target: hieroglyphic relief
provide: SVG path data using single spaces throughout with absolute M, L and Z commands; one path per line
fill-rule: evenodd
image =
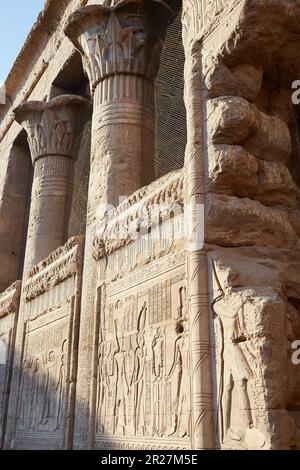
M 27 311 L 24 336 L 24 351 L 22 361 L 22 372 L 19 384 L 16 414 L 16 426 L 15 437 L 11 447 L 18 449 L 31 448 L 69 448 L 72 437 L 72 421 L 68 418 L 74 414 L 74 391 L 77 368 L 77 346 L 79 330 L 78 314 L 80 301 L 81 269 L 83 250 L 83 237 L 76 237 L 69 240 L 65 245 L 49 255 L 47 259 L 40 263 L 31 270 L 29 279 L 24 287 L 25 307 Z
M 250 334 L 246 327 L 253 322 L 253 317 L 249 319 L 245 311 L 247 301 L 243 295 L 230 291 L 226 292 L 222 287 L 215 269 L 214 274 L 219 291 L 212 305 L 212 310 L 215 315 L 216 325 L 217 360 L 218 377 L 218 419 L 220 438 L 222 445 L 230 447 L 233 442 L 235 447 L 246 448 L 252 443 L 257 448 L 262 448 L 265 443 L 265 437 L 256 426 L 253 390 L 260 380 L 256 346 L 254 339 L 260 336 L 256 329 L 255 334 Z
M 8 401 L 11 382 L 12 366 L 12 361 L 14 350 L 15 337 L 20 295 L 21 287 L 21 282 L 17 281 L 4 292 L 0 294 L 0 448 L 2 448 L 6 422 L 7 414 Z
M 113 285 L 106 288 L 106 303 L 98 313 L 101 318 L 101 330 L 99 338 L 97 373 L 97 395 L 95 417 L 95 434 L 96 446 L 102 446 L 101 442 L 108 436 L 115 438 L 127 438 L 135 440 L 139 436 L 150 439 L 162 438 L 170 442 L 180 438 L 186 443 L 191 437 L 190 404 L 189 331 L 187 320 L 185 275 L 183 269 L 177 269 L 159 280 L 147 282 L 142 286 L 133 286 L 127 291 L 123 291 Z
M 25 353 L 23 363 L 23 370 L 20 391 L 20 396 L 18 417 L 19 421 L 17 438 L 24 439 L 24 432 L 30 434 L 39 433 L 57 433 L 62 434 L 63 429 L 64 407 L 64 401 L 67 383 L 66 379 L 67 375 L 66 364 L 68 341 L 68 317 L 63 309 L 60 319 L 53 324 L 45 325 L 41 328 L 27 332 L 26 339 Z

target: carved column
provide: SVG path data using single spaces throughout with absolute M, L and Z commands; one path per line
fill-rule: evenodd
M 87 116 L 88 100 L 77 96 L 67 95 L 55 98 L 49 103 L 34 101 L 25 103 L 15 109 L 15 119 L 23 126 L 27 133 L 34 170 L 34 174 L 26 253 L 25 269 L 29 269 L 47 256 L 65 241 L 65 234 L 67 223 L 67 213 L 72 187 L 74 166 L 76 157 L 77 138 L 84 120 Z
M 187 245 L 187 288 L 189 312 L 191 361 L 192 388 L 193 446 L 198 450 L 214 448 L 213 411 L 212 382 L 212 370 L 210 340 L 210 319 L 208 285 L 208 270 L 207 255 L 204 245 L 204 218 L 201 219 L 206 201 L 205 174 L 205 166 L 203 150 L 205 137 L 203 130 L 204 117 L 203 113 L 201 44 L 199 40 L 199 32 L 203 19 L 199 2 L 195 0 L 184 0 L 183 5 L 183 37 L 185 52 L 185 101 L 187 113 L 187 143 L 185 159 L 186 205 L 186 224 L 188 228 Z
M 119 203 L 119 196 L 127 196 L 142 186 L 151 182 L 154 178 L 154 102 L 153 85 L 158 63 L 161 45 L 157 25 L 162 19 L 162 10 L 166 10 L 164 2 L 151 0 L 121 1 L 117 6 L 109 7 L 94 5 L 83 7 L 70 17 L 65 33 L 81 53 L 84 66 L 89 78 L 94 100 L 90 194 L 94 196 L 90 200 L 90 211 L 95 211 L 98 204 L 111 204 L 115 206 Z

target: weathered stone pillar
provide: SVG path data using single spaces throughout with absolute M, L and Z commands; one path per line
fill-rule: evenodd
M 27 133 L 34 170 L 30 216 L 29 222 L 25 268 L 28 270 L 47 256 L 58 247 L 64 243 L 69 199 L 73 177 L 73 173 L 76 156 L 77 137 L 80 133 L 89 103 L 86 99 L 76 96 L 66 95 L 55 98 L 49 103 L 35 101 L 25 103 L 15 109 L 15 119 L 23 126 Z
M 196 0 L 184 0 L 183 5 L 183 38 L 185 53 L 185 102 L 187 114 L 187 143 L 184 168 L 186 195 L 186 224 L 188 228 L 187 239 L 187 288 L 190 334 L 191 371 L 192 383 L 192 412 L 193 448 L 199 450 L 214 448 L 213 421 L 212 372 L 210 331 L 211 327 L 210 322 L 208 283 L 207 255 L 204 244 L 204 209 L 206 202 L 205 169 L 205 162 L 203 156 L 203 149 L 205 136 L 203 130 L 204 116 L 202 106 L 202 96 L 201 43 L 197 41 L 201 18 L 200 5 Z
M 81 53 L 94 98 L 90 195 L 94 195 L 90 202 L 90 210 L 96 210 L 98 204 L 118 205 L 120 196 L 127 196 L 142 186 L 151 182 L 154 178 L 154 103 L 153 84 L 157 68 L 161 43 L 159 37 L 157 23 L 161 20 L 162 10 L 166 10 L 164 2 L 134 0 L 130 2 L 120 2 L 115 8 L 96 5 L 84 7 L 71 16 L 65 31 L 67 35 Z

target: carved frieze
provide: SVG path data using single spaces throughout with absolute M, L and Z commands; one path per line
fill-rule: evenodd
M 7 290 L 0 294 L 0 318 L 2 318 L 10 314 L 11 313 L 16 313 L 18 309 L 19 300 L 21 288 L 21 281 L 17 281 L 8 288 Z
M 77 274 L 81 270 L 82 264 L 82 254 L 84 242 L 84 236 L 77 236 L 68 240 L 66 244 L 53 252 L 44 260 L 30 270 L 29 278 L 24 287 L 25 301 L 30 302 L 36 297 L 48 291 L 68 278 Z
M 143 187 L 121 203 L 117 208 L 109 211 L 104 216 L 97 226 L 97 233 L 93 242 L 93 252 L 95 260 L 99 261 L 102 257 L 109 255 L 120 248 L 127 245 L 138 238 L 146 237 L 149 232 L 149 228 L 153 229 L 167 219 L 183 213 L 184 195 L 184 185 L 183 170 L 178 170 L 165 176 L 146 187 Z M 171 236 L 166 235 L 170 242 L 174 241 Z M 183 235 L 183 231 L 179 232 Z

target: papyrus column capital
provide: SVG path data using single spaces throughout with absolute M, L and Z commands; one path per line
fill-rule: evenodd
M 172 11 L 163 0 L 125 0 L 112 7 L 100 5 L 91 5 L 81 8 L 71 16 L 65 29 L 66 34 L 82 55 L 84 66 L 89 77 L 92 93 L 101 81 L 117 74 L 126 74 L 135 75 L 147 78 L 151 81 L 154 79 L 157 69 L 161 46 L 159 27 L 164 13 Z
M 77 155 L 79 140 L 82 128 L 89 115 L 90 101 L 84 98 L 74 95 L 63 95 L 53 99 L 49 102 L 35 101 L 26 102 L 15 109 L 15 119 L 26 131 L 32 159 L 34 166 L 34 172 L 31 196 L 31 201 L 24 272 L 28 273 L 32 267 L 44 259 L 53 251 L 63 244 L 66 239 L 68 215 L 72 193 L 75 161 Z
M 46 156 L 63 156 L 76 158 L 76 154 L 75 147 L 78 135 L 84 123 L 88 116 L 88 110 L 90 106 L 90 102 L 85 98 L 74 95 L 63 95 L 53 99 L 49 102 L 37 101 L 30 101 L 22 104 L 14 110 L 15 120 L 26 130 L 32 158 L 34 164 L 39 159 Z

